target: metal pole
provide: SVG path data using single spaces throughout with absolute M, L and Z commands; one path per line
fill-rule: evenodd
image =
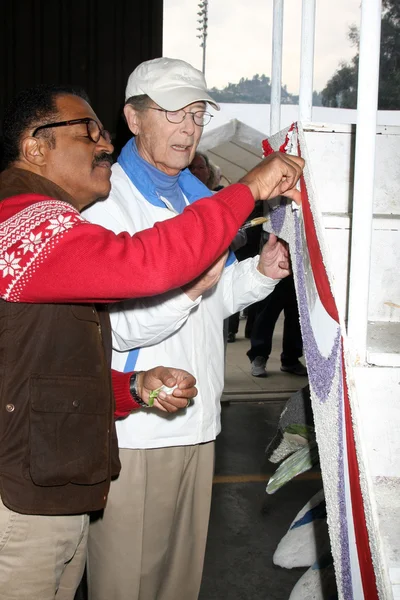
M 196 29 L 201 33 L 196 36 L 201 39 L 200 48 L 201 46 L 203 50 L 202 67 L 202 71 L 205 76 L 206 52 L 206 44 L 208 25 L 208 0 L 201 0 L 197 7 L 201 10 L 196 14 L 200 17 L 197 21 L 200 26 Z
M 303 0 L 302 5 L 301 47 L 300 81 L 299 104 L 299 121 L 312 121 L 312 116 L 313 79 L 314 63 L 314 49 L 315 27 L 315 20 L 316 0 Z
M 273 21 L 272 44 L 271 89 L 270 118 L 270 136 L 280 130 L 281 95 L 282 75 L 283 34 L 283 18 L 284 0 L 274 0 L 273 5 Z
M 205 32 L 203 39 L 203 54 L 202 67 L 202 71 L 205 76 L 206 55 L 206 39 L 207 35 Z
M 357 108 L 357 116 L 355 156 L 353 209 L 352 218 L 349 293 L 348 334 L 355 352 L 355 361 L 362 364 L 366 363 L 368 315 L 368 304 L 370 273 L 370 260 L 372 233 L 373 205 L 375 170 L 375 154 L 379 72 L 381 22 L 381 0 L 362 0 L 361 15 Z

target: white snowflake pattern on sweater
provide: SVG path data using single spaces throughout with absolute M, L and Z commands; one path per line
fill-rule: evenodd
M 64 234 L 75 226 L 85 221 L 76 209 L 66 202 L 54 200 L 46 200 L 32 204 L 18 212 L 0 225 L 0 269 L 6 290 L 2 296 L 5 300 L 18 301 L 24 282 L 28 281 L 38 264 L 41 264 L 55 246 L 62 238 Z

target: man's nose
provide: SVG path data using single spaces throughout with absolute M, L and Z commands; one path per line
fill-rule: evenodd
M 182 122 L 182 127 L 184 131 L 190 134 L 193 134 L 195 129 L 194 116 L 192 113 L 186 111 L 184 120 Z
M 111 142 L 107 142 L 105 138 L 101 135 L 97 143 L 97 146 L 101 147 L 103 150 L 110 154 L 112 154 L 114 150 L 114 147 L 112 143 Z

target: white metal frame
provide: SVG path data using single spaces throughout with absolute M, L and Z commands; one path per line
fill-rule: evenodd
M 370 271 L 370 261 L 372 234 L 373 200 L 379 71 L 381 20 L 382 0 L 362 0 L 361 9 L 356 139 L 355 154 L 354 189 L 350 267 L 348 326 L 348 334 L 354 353 L 353 358 L 356 364 L 365 364 L 367 353 L 368 305 Z M 299 121 L 312 122 L 312 107 L 316 0 L 302 0 L 301 49 L 299 107 Z M 270 135 L 276 133 L 280 127 L 284 0 L 274 0 L 273 11 L 273 33 L 271 91 Z
M 354 183 L 349 291 L 348 334 L 354 353 L 353 360 L 358 364 L 365 364 L 367 348 L 368 306 L 373 209 L 373 194 L 375 174 L 375 155 L 378 97 L 381 20 L 381 0 L 362 0 L 361 12 L 358 88 Z
M 300 76 L 299 107 L 299 120 L 302 122 L 312 121 L 313 76 L 314 70 L 314 50 L 315 26 L 316 0 L 303 0 L 302 7 L 301 45 Z
M 273 21 L 272 44 L 272 57 L 271 80 L 271 95 L 270 118 L 270 135 L 272 135 L 280 130 L 280 118 L 281 96 L 282 72 L 283 38 L 283 32 L 284 0 L 274 0 L 273 5 Z

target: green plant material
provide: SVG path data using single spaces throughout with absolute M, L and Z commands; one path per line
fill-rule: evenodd
M 151 407 L 154 405 L 154 402 L 157 398 L 160 391 L 164 391 L 167 394 L 172 395 L 173 391 L 179 386 L 176 386 L 170 387 L 163 385 L 162 386 L 156 389 L 151 391 L 149 394 L 148 406 Z
M 309 440 L 313 437 L 314 432 L 314 428 L 311 426 L 304 424 L 293 423 L 284 428 L 284 433 L 299 435 Z
M 287 433 L 285 432 L 283 435 L 283 439 L 287 442 L 292 446 L 292 452 L 290 453 L 294 452 L 308 444 L 308 443 L 313 440 L 310 440 L 302 436 L 297 434 Z
M 315 441 L 313 441 L 297 451 L 284 460 L 273 475 L 269 479 L 266 489 L 267 493 L 272 494 L 274 493 L 289 481 L 298 475 L 308 470 L 319 462 L 319 458 L 317 445 Z
M 151 391 L 149 395 L 148 406 L 151 407 L 154 405 L 154 402 L 162 388 L 161 387 Z

